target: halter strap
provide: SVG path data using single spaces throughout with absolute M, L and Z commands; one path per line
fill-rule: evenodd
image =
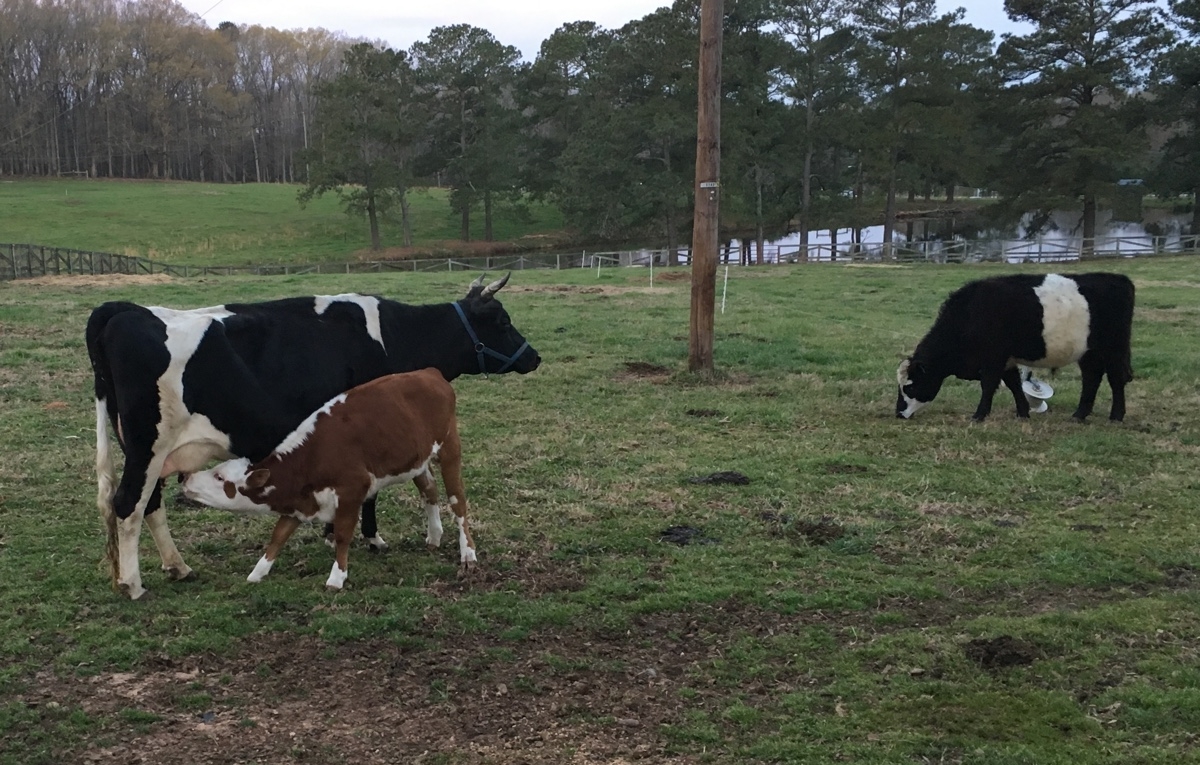
M 452 303 L 468 334 L 478 358 L 479 371 L 486 379 L 488 375 L 485 364 L 485 354 L 504 362 L 496 374 L 501 374 L 507 371 L 530 345 L 526 340 L 511 356 L 506 356 L 484 345 L 479 339 L 467 318 L 463 309 L 457 301 Z

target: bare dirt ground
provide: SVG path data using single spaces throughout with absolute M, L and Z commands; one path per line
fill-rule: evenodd
M 124 274 L 68 275 L 64 274 L 38 277 L 17 280 L 11 283 L 15 285 L 28 286 L 53 286 L 58 287 L 67 286 L 90 287 L 125 286 L 170 283 L 174 278 L 165 274 L 142 274 L 130 275 Z
M 778 616 L 764 624 L 762 617 L 732 604 L 707 608 L 693 618 L 677 615 L 644 618 L 633 631 L 608 636 L 566 631 L 532 635 L 516 643 L 483 636 L 428 639 L 433 648 L 415 649 L 384 641 L 329 644 L 316 636 L 261 634 L 230 656 L 202 655 L 175 660 L 165 655 L 149 658 L 137 672 L 61 677 L 48 670 L 34 676 L 20 702 L 33 707 L 51 704 L 83 709 L 91 718 L 110 721 L 86 750 L 66 754 L 64 761 L 174 765 L 200 763 L 313 762 L 380 763 L 558 763 L 620 765 L 637 762 L 692 763 L 696 759 L 671 753 L 666 732 L 684 719 L 680 688 L 693 689 L 689 707 L 720 703 L 720 694 L 698 676 L 702 665 L 718 658 L 725 642 L 710 631 L 719 623 L 739 625 L 755 633 L 787 628 Z M 766 693 L 768 689 L 758 684 L 742 693 Z
M 332 643 L 310 634 L 260 633 L 228 655 L 204 654 L 177 659 L 165 655 L 147 656 L 136 671 L 81 676 L 45 670 L 32 677 L 14 701 L 27 707 L 81 708 L 100 726 L 84 747 L 60 753 L 62 762 L 172 765 L 264 763 L 457 763 L 612 765 L 651 763 L 682 765 L 700 762 L 686 740 L 672 739 L 672 730 L 689 727 L 688 715 L 702 710 L 715 720 L 729 703 L 729 688 L 712 671 L 737 640 L 763 640 L 823 625 L 838 642 L 860 642 L 890 631 L 950 624 L 984 613 L 1037 613 L 1134 596 L 1123 591 L 1071 591 L 965 594 L 958 599 L 923 601 L 901 596 L 862 611 L 820 610 L 784 615 L 737 600 L 695 605 L 686 613 L 644 614 L 626 628 L 596 632 L 565 625 L 509 641 L 492 635 L 444 636 L 433 623 L 414 636 L 425 644 L 417 649 L 385 640 Z M 823 679 L 782 666 L 739 683 L 737 697 L 755 707 L 803 688 L 819 692 Z M 993 672 L 1042 658 L 1042 647 L 1002 635 L 961 645 L 969 659 Z M 569 566 L 533 565 L 514 572 L 533 594 L 577 589 L 583 582 Z M 451 601 L 469 589 L 511 586 L 510 576 L 480 576 L 469 584 L 446 581 L 433 591 Z M 1165 589 L 1193 587 L 1194 570 L 1181 567 Z M 794 537 L 797 544 L 826 544 L 807 525 Z M 940 673 L 936 658 L 925 671 L 935 678 Z M 883 611 L 892 617 L 883 625 L 874 618 Z M 763 519 L 780 526 L 786 518 Z M 1082 699 L 1095 689 L 1079 688 Z

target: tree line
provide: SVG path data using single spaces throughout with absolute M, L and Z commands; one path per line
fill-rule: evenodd
M 366 216 L 377 247 L 380 227 L 394 223 L 412 240 L 406 197 L 415 185 L 446 185 L 465 240 L 477 214 L 490 241 L 496 209 L 518 214 L 529 199 L 551 200 L 580 237 L 607 240 L 651 239 L 673 251 L 690 237 L 696 131 L 699 0 L 682 0 L 614 30 L 584 21 L 565 24 L 544 41 L 533 63 L 480 27 L 464 24 L 439 27 L 405 51 L 318 30 L 286 31 L 221 23 L 214 30 L 171 0 L 7 0 L 0 8 L 0 48 L 11 66 L 0 74 L 0 173 L 301 183 L 300 201 L 336 192 L 349 210 Z M 900 197 L 953 197 L 955 186 L 998 191 L 1002 213 L 1082 208 L 1084 241 L 1095 237 L 1096 208 L 1115 194 L 1119 180 L 1137 178 L 1162 195 L 1196 194 L 1200 184 L 1200 0 L 1004 0 L 1008 15 L 1033 27 L 1030 34 L 995 36 L 965 23 L 963 10 L 939 15 L 934 0 L 726 0 L 722 122 L 722 226 L 731 234 L 761 241 L 797 225 L 803 243 L 814 220 L 854 220 L 864 195 L 877 192 L 885 201 L 884 241 L 891 242 Z

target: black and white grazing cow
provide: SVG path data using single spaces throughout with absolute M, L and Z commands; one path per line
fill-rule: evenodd
M 908 418 L 935 398 L 947 376 L 981 381 L 982 395 L 973 419 L 980 422 L 989 414 L 995 392 L 1002 381 L 1014 395 L 1018 417 L 1029 417 L 1029 404 L 1023 392 L 1018 364 L 1030 367 L 1055 369 L 1077 362 L 1082 372 L 1082 395 L 1073 417 L 1081 421 L 1091 413 L 1102 377 L 1107 375 L 1113 398 L 1109 419 L 1120 422 L 1125 414 L 1124 386 L 1133 379 L 1131 363 L 1131 329 L 1135 296 L 1134 285 L 1126 276 L 1112 273 L 1089 273 L 1073 275 L 1009 275 L 971 282 L 952 293 L 942 305 L 933 327 L 897 371 L 899 391 L 896 407 L 897 417 Z
M 209 506 L 244 514 L 275 516 L 277 520 L 269 545 L 247 580 L 258 583 L 270 571 L 282 547 L 302 522 L 320 519 L 335 526 L 335 561 L 325 586 L 340 590 L 346 581 L 349 545 L 362 503 L 383 488 L 399 482 L 414 481 L 422 496 L 426 517 L 426 543 L 432 547 L 439 546 L 443 531 L 432 464 L 436 456 L 458 528 L 461 565 L 469 568 L 477 559 L 467 520 L 467 503 L 462 478 L 461 445 L 457 425 L 454 389 L 435 368 L 381 377 L 339 394 L 307 418 L 266 458 L 253 464 L 246 458 L 229 460 L 213 468 L 188 475 L 182 487 L 187 496 Z
M 165 573 L 174 580 L 193 576 L 174 545 L 160 504 L 163 477 L 200 470 L 211 459 L 237 457 L 261 460 L 315 409 L 339 393 L 383 375 L 434 367 L 449 381 L 463 374 L 534 371 L 541 358 L 514 327 L 495 294 L 506 284 L 508 276 L 487 285 L 476 279 L 465 297 L 454 303 L 414 306 L 376 297 L 354 294 L 293 298 L 253 304 L 233 304 L 188 310 L 141 306 L 125 302 L 105 303 L 91 313 L 85 335 L 95 378 L 98 502 L 108 530 L 107 550 L 115 584 L 134 600 L 144 595 L 138 563 L 138 542 L 143 518 L 157 546 Z M 118 485 L 108 439 L 110 423 L 125 453 L 124 470 Z M 362 532 L 379 546 L 373 498 L 363 507 Z

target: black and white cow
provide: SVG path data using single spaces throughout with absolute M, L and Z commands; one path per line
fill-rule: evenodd
M 238 457 L 261 460 L 320 404 L 359 384 L 389 374 L 434 367 L 449 381 L 463 374 L 534 371 L 541 362 L 538 354 L 517 331 L 495 295 L 507 281 L 507 276 L 486 286 L 476 279 L 465 298 L 454 303 L 413 306 L 382 298 L 353 294 L 296 298 L 184 310 L 111 302 L 94 309 L 86 328 L 87 347 L 95 376 L 98 504 L 107 526 L 107 550 L 115 584 L 133 600 L 144 595 L 138 561 L 140 526 L 145 519 L 170 579 L 193 577 L 172 540 L 161 504 L 163 477 L 200 470 L 212 459 Z M 118 485 L 108 438 L 111 423 L 126 457 Z M 363 507 L 363 535 L 379 546 L 373 499 Z
M 933 326 L 897 371 L 899 389 L 896 416 L 907 419 L 935 398 L 947 376 L 981 381 L 982 395 L 972 419 L 982 421 L 989 414 L 995 392 L 1002 381 L 1013 394 L 1018 417 L 1029 417 L 1029 404 L 1022 390 L 1018 363 L 1029 367 L 1055 369 L 1077 362 L 1082 372 L 1082 394 L 1073 418 L 1082 421 L 1092 412 L 1101 378 L 1106 375 L 1113 395 L 1110 420 L 1121 421 L 1125 413 L 1124 386 L 1133 379 L 1130 342 L 1135 293 L 1133 283 L 1123 274 L 1089 273 L 1073 275 L 1015 275 L 994 277 L 968 283 L 951 294 L 942 305 Z

